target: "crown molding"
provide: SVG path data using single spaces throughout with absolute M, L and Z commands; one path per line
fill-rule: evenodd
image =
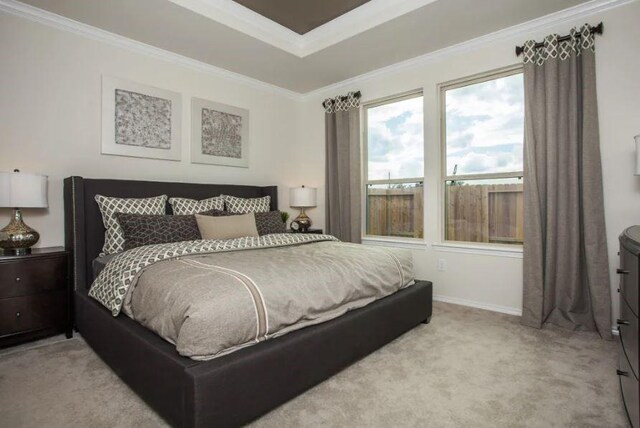
M 175 4 L 246 34 L 301 58 L 305 57 L 407 13 L 431 3 L 437 0 L 372 0 L 326 23 L 303 35 L 297 33 L 235 2 L 231 0 L 168 0 Z
M 303 94 L 305 99 L 315 97 L 329 92 L 343 89 L 374 78 L 416 68 L 431 63 L 442 60 L 448 57 L 471 51 L 491 44 L 496 42 L 567 23 L 628 4 L 633 3 L 640 0 L 591 0 L 591 1 L 516 25 L 438 50 L 387 66 L 307 92 Z
M 296 92 L 218 67 L 169 51 L 159 48 L 113 33 L 46 11 L 14 0 L 0 0 L 0 11 L 4 12 L 61 30 L 69 32 L 114 46 L 126 49 L 130 51 L 172 63 L 228 80 L 240 83 L 252 88 L 278 94 L 291 99 L 300 99 L 301 94 Z

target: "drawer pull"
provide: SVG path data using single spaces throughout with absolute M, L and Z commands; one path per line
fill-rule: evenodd
M 21 280 L 21 278 L 20 277 L 16 277 L 15 281 L 18 282 L 22 281 Z
M 626 275 L 630 274 L 628 270 L 623 270 L 625 269 L 618 268 L 616 271 L 617 274 Z
M 628 326 L 626 325 L 630 325 L 629 321 L 621 319 L 617 319 L 617 324 L 621 326 L 623 325 Z
M 19 312 L 18 313 L 17 311 L 16 316 L 18 319 L 21 315 L 21 313 Z
M 617 375 L 621 376 L 625 376 L 628 377 L 629 375 L 630 374 L 626 371 L 624 371 L 617 369 L 616 371 Z

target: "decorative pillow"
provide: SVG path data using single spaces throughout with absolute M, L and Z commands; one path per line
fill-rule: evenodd
M 170 198 L 168 203 L 172 205 L 173 214 L 178 215 L 192 215 L 211 210 L 224 210 L 224 198 L 217 196 L 201 200 L 197 200 L 185 198 Z
M 124 236 L 119 224 L 115 216 L 116 213 L 140 214 L 155 215 L 164 215 L 167 196 L 163 195 L 149 198 L 124 198 L 108 197 L 96 194 L 95 198 L 101 212 L 105 229 L 105 241 L 100 256 L 117 253 L 123 251 L 124 247 Z
M 213 209 L 213 210 L 202 212 L 197 214 L 217 217 L 224 216 L 234 216 L 239 215 L 239 214 L 228 212 L 230 211 L 225 211 Z
M 233 213 L 240 214 L 259 212 L 268 212 L 270 209 L 270 196 L 266 196 L 261 198 L 242 198 L 225 195 L 220 195 L 225 199 L 226 210 Z
M 255 216 L 257 229 L 260 236 L 268 234 L 279 233 L 285 233 L 286 231 L 285 223 L 282 220 L 282 215 L 280 211 L 271 211 L 264 213 L 258 212 L 254 213 Z
M 255 237 L 259 236 L 257 230 L 254 214 L 248 213 L 248 214 L 228 216 L 221 216 L 217 217 L 205 215 L 197 214 L 195 216 L 202 239 L 230 239 L 244 237 Z
M 126 250 L 147 245 L 186 241 L 199 240 L 202 239 L 194 215 L 151 215 L 129 214 L 117 213 L 116 217 L 124 235 L 124 249 Z

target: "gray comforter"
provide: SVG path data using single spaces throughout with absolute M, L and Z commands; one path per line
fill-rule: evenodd
M 393 293 L 413 283 L 411 252 L 343 243 L 329 236 L 312 236 L 293 238 L 283 235 L 270 238 L 276 244 L 253 241 L 248 245 L 234 246 L 233 250 L 199 251 L 177 257 L 137 256 L 127 258 L 127 263 L 120 262 L 120 273 L 119 278 L 131 278 L 119 302 L 103 301 L 98 294 L 118 285 L 118 270 L 111 266 L 118 258 L 109 263 L 92 288 L 93 295 L 111 309 L 119 307 L 128 315 L 174 344 L 180 354 L 195 359 L 211 359 L 250 345 L 311 325 L 327 321 Z M 166 248 L 159 253 L 167 254 Z

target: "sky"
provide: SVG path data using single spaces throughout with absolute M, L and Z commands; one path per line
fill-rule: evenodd
M 446 113 L 447 175 L 452 175 L 455 165 L 457 165 L 457 175 L 520 171 L 523 169 L 524 101 L 524 94 L 522 73 L 446 91 Z
M 368 178 L 371 180 L 388 179 L 390 174 L 391 179 L 402 178 L 415 178 L 424 177 L 423 158 L 424 149 L 423 144 L 424 137 L 423 128 L 423 96 L 417 97 L 368 109 L 367 123 L 368 127 Z
M 518 171 L 522 171 L 522 158 L 524 123 L 524 95 L 522 74 L 506 77 L 446 91 L 447 174 L 451 175 L 457 163 L 457 175 Z M 368 178 L 372 180 L 402 178 L 416 178 L 424 176 L 423 98 L 421 96 L 368 109 Z

